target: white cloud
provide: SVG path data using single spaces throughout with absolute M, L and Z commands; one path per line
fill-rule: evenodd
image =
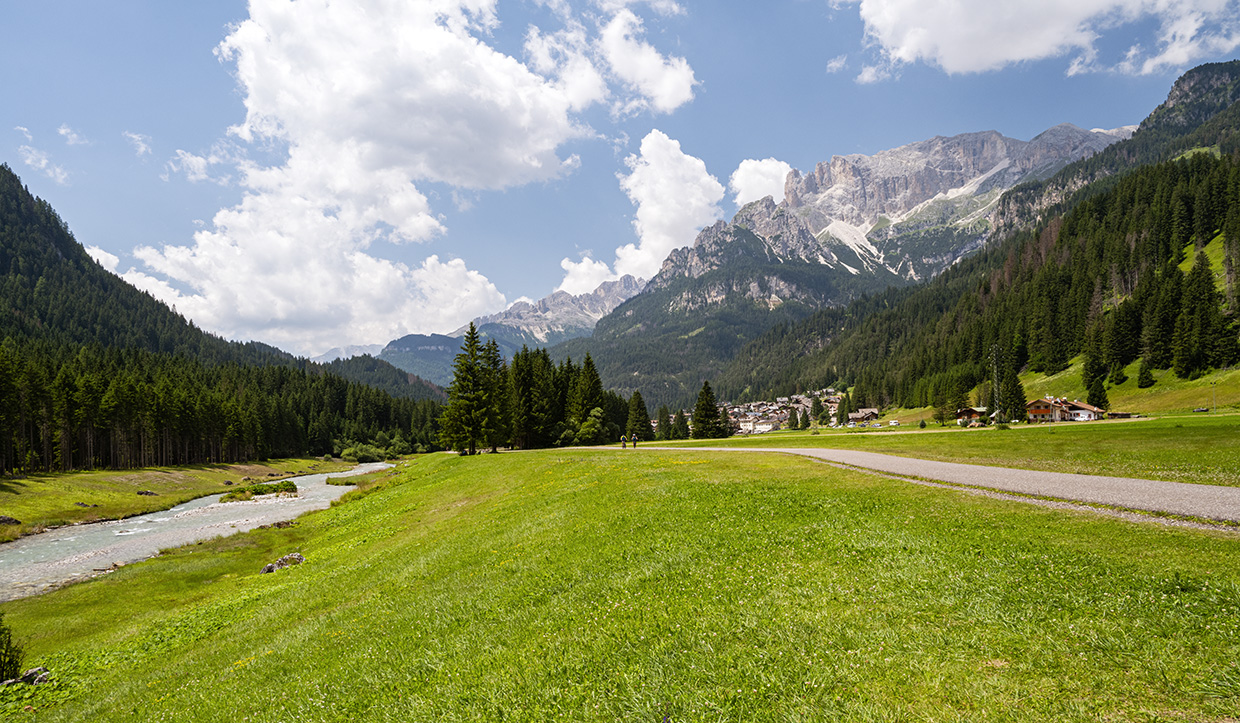
M 658 112 L 670 112 L 693 99 L 693 87 L 697 84 L 693 70 L 685 59 L 680 57 L 666 58 L 652 46 L 640 39 L 644 29 L 642 20 L 628 9 L 622 9 L 601 29 L 601 50 L 612 72 L 641 97 L 616 109 L 623 113 L 631 113 L 651 107 Z
M 892 63 L 926 62 L 952 74 L 996 70 L 1010 64 L 1072 55 L 1068 74 L 1099 69 L 1097 41 L 1105 34 L 1147 19 L 1156 21 L 1160 28 L 1154 54 L 1127 58 L 1115 67 L 1128 72 L 1153 73 L 1167 68 L 1182 67 L 1208 55 L 1230 52 L 1240 46 L 1240 7 L 1235 0 L 1049 0 L 1042 2 L 1023 2 L 1019 0 L 858 0 L 867 35 L 880 49 L 885 59 Z M 887 77 L 879 66 L 868 66 L 858 78 L 858 82 L 873 82 Z
M 33 141 L 33 137 L 27 128 L 23 126 L 15 126 L 14 129 L 22 134 L 25 138 L 28 143 Z
M 679 142 L 656 129 L 651 131 L 642 141 L 639 155 L 630 155 L 625 162 L 631 170 L 630 175 L 621 177 L 621 187 L 637 207 L 634 227 L 640 239 L 639 245 L 628 244 L 617 249 L 614 270 L 619 275 L 631 274 L 636 277 L 650 279 L 657 273 L 664 259 L 673 249 L 691 244 L 698 231 L 723 215 L 718 204 L 724 196 L 724 187 L 707 170 L 703 160 L 682 152 Z
M 891 71 L 886 67 L 870 65 L 864 65 L 855 80 L 858 84 L 870 84 L 882 81 L 891 77 Z
M 557 86 L 568 101 L 571 110 L 579 111 L 606 99 L 609 93 L 607 82 L 591 58 L 591 46 L 584 26 L 574 20 L 569 20 L 569 27 L 556 33 L 544 34 L 539 28 L 531 26 L 526 35 L 525 51 L 535 71 L 547 77 L 558 77 Z
M 448 331 L 479 315 L 503 309 L 506 299 L 486 278 L 444 250 L 417 266 L 379 258 L 373 242 L 452 244 L 442 217 L 431 208 L 431 199 L 463 209 L 482 201 L 482 192 L 564 177 L 580 164 L 579 156 L 561 151 L 568 142 L 602 137 L 577 117 L 583 110 L 607 101 L 671 109 L 692 97 L 692 71 L 683 59 L 666 59 L 641 39 L 642 23 L 626 8 L 616 38 L 620 73 L 603 52 L 605 30 L 613 26 L 558 0 L 537 0 L 563 23 L 560 29 L 529 28 L 520 61 L 487 44 L 498 23 L 497 0 L 422 0 L 418 2 L 299 0 L 250 0 L 248 19 L 233 27 L 216 52 L 221 61 L 234 67 L 247 115 L 229 131 L 242 147 L 213 148 L 207 155 L 178 149 L 164 173 L 219 182 L 226 166 L 243 194 L 238 204 L 222 210 L 185 245 L 138 248 L 134 253 L 144 266 L 125 275 L 208 328 L 235 338 L 261 338 L 305 354 L 343 345 L 383 341 L 410 332 Z M 271 166 L 248 160 L 249 143 L 286 158 Z M 680 11 L 677 4 L 659 0 L 645 3 L 656 12 Z
M 561 261 L 561 266 L 566 272 L 564 279 L 557 289 L 573 295 L 578 295 L 594 291 L 600 284 L 618 278 L 605 262 L 597 261 L 585 255 L 579 262 L 574 262 L 570 259 L 566 258 Z
M 23 145 L 18 147 L 18 154 L 27 166 L 41 172 L 56 183 L 60 185 L 68 185 L 69 173 L 63 168 L 51 162 L 48 156 L 45 152 L 28 145 Z
M 151 154 L 151 137 L 146 135 L 128 131 L 124 131 L 122 135 L 131 145 L 134 149 L 136 155 L 140 157 Z
M 833 74 L 839 72 L 845 68 L 847 64 L 847 54 L 842 54 L 833 58 L 828 61 L 825 69 L 828 74 Z
M 62 124 L 58 129 L 58 133 L 63 137 L 68 145 L 86 145 L 90 142 L 79 134 L 71 129 L 67 124 Z
M 739 207 L 769 195 L 777 204 L 784 199 L 785 180 L 792 167 L 788 163 L 771 158 L 760 160 L 747 159 L 742 161 L 730 178 L 729 187 L 735 193 L 734 202 Z
M 721 216 L 720 202 L 724 195 L 724 187 L 707 170 L 703 161 L 682 151 L 679 143 L 655 128 L 641 142 L 640 154 L 630 155 L 625 162 L 631 173 L 619 176 L 620 185 L 637 209 L 633 227 L 640 240 L 617 248 L 611 273 L 605 263 L 586 257 L 577 263 L 565 258 L 560 265 L 568 273 L 559 288 L 592 290 L 601 282 L 628 274 L 648 280 L 658 273 L 663 261 L 672 250 L 692 243 L 698 231 Z
M 114 273 L 118 273 L 119 257 L 97 246 L 86 246 L 85 250 L 91 258 L 92 258 L 105 269 Z
M 592 134 L 571 113 L 600 99 L 578 27 L 561 34 L 534 35 L 548 62 L 546 77 L 479 40 L 496 27 L 495 0 L 434 0 L 416 3 L 336 3 L 308 0 L 292 5 L 281 0 L 252 0 L 249 19 L 236 26 L 217 50 L 221 60 L 234 64 L 246 107 L 246 119 L 231 130 L 240 140 L 288 150 L 282 166 L 260 166 L 228 152 L 201 155 L 179 150 L 167 168 L 192 180 L 210 179 L 214 162 L 236 164 L 244 196 L 238 205 L 220 210 L 190 245 L 134 250 L 146 267 L 127 276 L 207 327 L 233 337 L 259 337 L 305 354 L 339 345 L 387 340 L 409 332 L 445 331 L 505 307 L 505 298 L 488 280 L 460 259 L 441 261 L 438 254 L 413 267 L 374 256 L 368 249 L 376 238 L 398 243 L 430 241 L 446 230 L 416 183 L 435 182 L 450 186 L 451 197 L 464 209 L 476 196 L 468 191 L 505 188 L 561 176 L 580 163 L 576 156 L 561 157 L 557 150 L 566 142 Z
M 231 168 L 243 162 L 244 155 L 241 150 L 229 143 L 217 143 L 204 157 L 178 148 L 174 157 L 165 162 L 164 171 L 160 177 L 167 182 L 173 174 L 183 174 L 187 180 L 193 183 L 207 181 L 221 185 L 228 185 L 232 180 L 231 174 L 212 175 L 211 168 L 215 166 L 227 166 Z
M 646 4 L 657 13 L 668 16 L 685 14 L 683 7 L 673 0 L 598 0 L 598 6 L 607 13 L 614 13 L 626 9 L 630 6 L 641 4 Z

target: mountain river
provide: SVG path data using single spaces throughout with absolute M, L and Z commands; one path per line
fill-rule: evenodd
M 114 564 L 127 564 L 156 556 L 160 550 L 227 535 L 294 518 L 310 510 L 323 509 L 353 487 L 346 485 L 327 485 L 326 478 L 358 475 L 392 466 L 385 463 L 361 464 L 350 471 L 292 477 L 299 490 L 297 496 L 268 495 L 248 501 L 219 503 L 220 493 L 202 497 L 169 509 L 125 519 L 62 527 L 0 545 L 0 601 L 22 598 L 74 581 L 88 578 L 113 569 Z

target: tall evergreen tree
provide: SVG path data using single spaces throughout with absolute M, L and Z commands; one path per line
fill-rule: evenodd
M 678 409 L 675 414 L 672 423 L 672 432 L 669 439 L 678 440 L 686 439 L 690 438 L 690 427 L 683 410 Z
M 481 359 L 487 393 L 487 425 L 486 442 L 494 454 L 501 444 L 508 444 L 512 430 L 512 411 L 510 405 L 510 389 L 508 368 L 497 343 L 494 339 L 489 339 L 482 347 Z
M 1087 403 L 1096 407 L 1103 409 L 1109 409 L 1110 405 L 1108 397 L 1105 388 L 1104 379 L 1101 377 L 1095 377 L 1088 390 L 1087 399 Z
M 692 427 L 692 437 L 696 439 L 717 438 L 727 436 L 725 424 L 721 419 L 720 412 L 713 392 L 708 381 L 704 381 L 694 408 Z
M 454 362 L 454 379 L 448 389 L 449 401 L 442 415 L 440 439 L 443 446 L 467 454 L 476 454 L 479 445 L 488 443 L 490 431 L 490 421 L 488 372 L 483 357 L 483 350 L 476 327 L 471 322 L 462 342 L 461 352 L 456 355 Z
M 569 397 L 566 417 L 582 424 L 587 420 L 591 411 L 597 407 L 606 411 L 603 387 L 595 365 L 589 353 L 587 353 L 580 369 L 576 375 Z
M 625 434 L 631 440 L 649 441 L 655 439 L 655 434 L 651 427 L 649 413 L 640 392 L 635 389 L 629 401 L 627 424 Z
M 824 421 L 824 408 L 821 401 L 817 395 L 812 398 L 810 413 L 813 420 L 823 424 Z
M 669 409 L 666 404 L 662 404 L 659 408 L 656 414 L 656 430 L 655 428 L 656 440 L 660 441 L 672 439 L 672 421 Z

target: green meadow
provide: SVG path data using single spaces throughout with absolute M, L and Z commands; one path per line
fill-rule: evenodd
M 862 450 L 924 459 L 1015 468 L 1139 478 L 1240 487 L 1240 414 L 1222 415 L 1190 415 L 1164 418 L 1033 425 L 1018 424 L 1005 431 L 996 428 L 962 429 L 953 425 L 942 427 L 933 423 L 923 430 L 912 425 L 876 430 L 823 430 L 816 436 L 807 431 L 769 433 L 747 437 L 667 443 L 680 446 L 821 447 Z
M 0 513 L 19 520 L 24 524 L 0 526 L 0 541 L 12 540 L 21 535 L 67 524 L 122 518 L 170 508 L 196 498 L 233 489 L 225 483 L 241 484 L 244 477 L 267 480 L 281 478 L 305 472 L 332 472 L 347 469 L 354 465 L 338 461 L 326 462 L 314 459 L 283 459 L 251 464 L 225 464 L 121 470 L 94 470 L 65 473 L 37 474 L 14 478 L 0 478 Z M 155 495 L 138 495 L 139 491 L 154 491 Z
M 0 689 L 0 717 L 46 721 L 839 721 L 1227 721 L 1240 711 L 1240 536 L 1227 532 L 1183 530 L 986 498 L 843 470 L 786 455 L 616 449 L 421 457 L 367 483 L 333 508 L 304 516 L 292 528 L 261 530 L 178 549 L 91 581 L 0 607 L 28 651 L 27 663 L 51 669 L 52 685 Z M 260 576 L 261 566 L 297 549 L 307 557 L 303 565 Z

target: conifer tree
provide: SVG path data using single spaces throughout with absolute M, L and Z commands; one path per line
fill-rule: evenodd
M 690 436 L 690 428 L 683 410 L 678 409 L 675 414 L 672 424 L 672 433 L 669 439 L 677 440 L 688 439 Z
M 510 405 L 510 392 L 508 368 L 497 343 L 493 338 L 483 344 L 481 357 L 488 397 L 487 412 L 487 427 L 486 442 L 494 453 L 498 450 L 499 445 L 508 443 L 511 437 L 512 427 L 512 415 Z
M 449 402 L 442 415 L 440 439 L 443 446 L 465 454 L 476 454 L 478 446 L 488 441 L 490 430 L 488 374 L 482 355 L 482 347 L 477 330 L 472 322 L 464 337 L 460 352 L 455 356 L 453 381 L 448 389 Z
M 672 439 L 672 419 L 668 408 L 665 404 L 660 406 L 656 414 L 656 440 L 662 441 Z
M 694 408 L 692 427 L 692 438 L 696 439 L 717 438 L 726 436 L 725 430 L 720 418 L 720 414 L 713 391 L 710 386 L 708 381 L 704 381 Z
M 1139 388 L 1147 388 L 1152 386 L 1156 383 L 1146 357 L 1142 357 L 1137 380 L 1137 384 Z
M 625 431 L 626 436 L 631 440 L 650 441 L 656 436 L 651 428 L 649 415 L 646 405 L 639 390 L 635 390 L 629 401 L 627 425 Z
M 824 417 L 824 408 L 821 401 L 818 396 L 814 396 L 812 399 L 810 412 L 812 419 L 822 423 L 824 422 L 823 415 Z
M 1088 390 L 1087 403 L 1093 406 L 1103 409 L 1109 409 L 1109 400 L 1105 388 L 1103 377 L 1095 377 L 1091 385 Z
M 592 410 L 596 408 L 605 409 L 604 390 L 595 365 L 589 353 L 587 353 L 580 369 L 576 375 L 569 397 L 568 406 L 566 410 L 566 417 L 583 425 L 587 420 Z

